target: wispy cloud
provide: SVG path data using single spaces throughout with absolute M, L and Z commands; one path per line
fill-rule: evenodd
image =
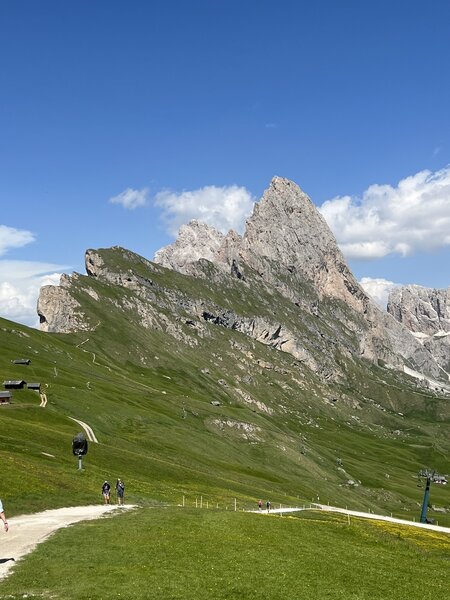
M 232 229 L 238 232 L 242 232 L 246 218 L 251 214 L 255 200 L 246 188 L 234 185 L 225 187 L 208 186 L 195 190 L 178 193 L 170 191 L 159 192 L 155 197 L 154 204 L 163 210 L 162 215 L 170 233 L 176 235 L 180 226 L 194 219 L 201 221 L 213 226 L 220 231 L 225 233 Z
M 131 188 L 128 188 L 116 196 L 110 198 L 109 203 L 122 205 L 125 209 L 129 210 L 133 210 L 139 207 L 143 206 L 147 203 L 148 195 L 148 189 L 144 188 L 140 190 L 136 190 Z
M 36 308 L 40 287 L 44 285 L 57 285 L 62 272 L 66 271 L 69 267 L 62 265 L 47 263 L 11 260 L 0 260 L 0 316 L 33 327 L 37 327 L 39 323 Z
M 406 256 L 416 252 L 428 252 L 450 245 L 450 166 L 436 172 L 426 170 L 401 180 L 396 187 L 389 185 L 372 185 L 360 197 L 342 196 L 326 201 L 319 209 L 334 233 L 343 252 L 348 258 L 361 259 L 376 259 L 392 254 Z
M 367 293 L 381 308 L 386 309 L 389 293 L 393 289 L 399 285 L 391 281 L 381 278 L 377 278 L 363 277 L 359 282 L 363 288 Z
M 35 235 L 29 231 L 10 227 L 4 225 L 0 225 L 0 256 L 4 255 L 9 249 L 21 247 L 35 241 Z

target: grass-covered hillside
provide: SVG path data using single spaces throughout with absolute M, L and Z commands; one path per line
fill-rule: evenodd
M 142 509 L 115 517 L 85 523 L 60 531 L 25 560 L 6 581 L 0 582 L 0 595 L 11 600 L 52 598 L 57 599 L 100 600 L 125 598 L 129 600 L 166 599 L 192 600 L 229 599 L 238 600 L 296 600 L 300 599 L 331 600 L 425 600 L 449 598 L 448 564 L 450 541 L 448 534 L 419 530 L 387 523 L 352 520 L 349 525 L 346 518 L 315 513 L 301 513 L 290 517 L 260 515 L 228 511 L 171 507 Z
M 216 273 L 211 265 L 204 264 L 205 276 L 199 280 L 149 264 L 129 252 L 113 249 L 101 252 L 105 276 L 77 276 L 65 287 L 76 301 L 87 329 L 73 333 L 44 333 L 0 319 L 0 375 L 3 380 L 38 381 L 49 402 L 41 408 L 39 394 L 31 390 L 14 390 L 11 404 L 0 406 L 0 447 L 2 471 L 2 498 L 10 514 L 99 501 L 102 480 L 125 479 L 127 501 L 150 505 L 201 501 L 217 508 L 252 506 L 260 496 L 277 504 L 294 504 L 312 500 L 418 519 L 424 489 L 418 487 L 417 472 L 425 466 L 448 473 L 450 400 L 431 394 L 400 373 L 360 359 L 351 350 L 356 347 L 355 330 L 346 327 L 346 307 L 323 300 L 318 318 L 250 277 L 243 283 Z M 278 349 L 266 339 L 259 340 L 244 331 L 228 325 L 238 317 L 281 325 L 303 343 L 306 359 Z M 72 437 L 82 429 L 71 417 L 90 424 L 100 443 L 91 443 L 81 472 L 71 451 Z M 450 507 L 449 487 L 432 485 L 431 504 L 441 510 Z M 429 511 L 442 525 L 450 524 L 450 513 Z M 302 302 L 313 301 L 313 291 L 305 284 Z M 30 358 L 29 366 L 12 364 L 17 358 Z

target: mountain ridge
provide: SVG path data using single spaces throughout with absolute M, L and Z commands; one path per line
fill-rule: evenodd
M 212 260 L 195 255 L 195 261 L 183 261 L 184 274 L 119 247 L 86 250 L 86 274 L 63 275 L 60 286 L 42 287 L 38 308 L 43 330 L 30 332 L 5 324 L 1 333 L 18 357 L 33 352 L 32 379 L 46 383 L 47 413 L 30 408 L 27 413 L 37 431 L 48 415 L 56 415 L 58 449 L 49 434 L 45 452 L 57 455 L 73 429 L 73 416 L 92 426 L 99 440 L 93 452 L 105 469 L 112 459 L 118 476 L 130 470 L 152 498 L 177 500 L 187 490 L 205 495 L 207 490 L 223 498 L 233 493 L 248 498 L 254 495 L 311 498 L 311 494 L 334 499 L 335 505 L 415 510 L 417 493 L 410 480 L 420 468 L 430 466 L 444 471 L 449 442 L 446 432 L 450 410 L 445 384 L 438 382 L 434 389 L 408 375 L 424 363 L 438 369 L 427 350 L 409 331 L 356 290 L 355 307 L 346 298 L 352 292 L 351 277 L 344 270 L 343 279 L 327 294 L 319 284 L 332 272 L 329 282 L 344 268 L 330 262 L 335 251 L 330 233 L 327 256 L 322 260 L 319 250 L 302 264 L 301 245 L 290 249 L 284 264 L 274 261 L 272 252 L 283 251 L 283 238 L 291 219 L 275 230 L 277 249 L 266 248 L 263 256 L 241 246 L 244 237 L 233 233 L 220 237 Z M 11 445 L 13 457 L 22 450 L 19 441 L 25 437 L 20 407 L 12 406 L 8 414 L 14 424 Z M 3 349 L 5 379 L 23 378 Z M 253 220 L 254 232 L 274 215 L 271 204 L 262 222 Z M 296 201 L 300 192 L 290 183 L 287 204 Z M 69 471 L 56 463 L 45 471 L 64 469 L 64 481 L 72 481 Z M 273 200 L 284 203 L 279 184 Z M 92 476 L 89 485 L 95 490 L 97 484 Z M 323 223 L 312 214 L 311 223 Z M 395 352 L 405 346 L 404 355 Z
M 371 360 L 380 359 L 401 368 L 401 362 L 396 355 L 400 355 L 405 362 L 412 361 L 414 367 L 435 378 L 443 378 L 441 365 L 436 364 L 431 352 L 423 346 L 404 328 L 378 308 L 365 292 L 351 272 L 329 227 L 309 197 L 295 183 L 280 177 L 274 177 L 259 203 L 255 203 L 253 214 L 247 220 L 243 237 L 231 231 L 225 236 L 210 226 L 195 221 L 182 227 L 179 238 L 172 244 L 158 251 L 155 256 L 155 262 L 184 273 L 201 276 L 201 269 L 197 274 L 195 264 L 200 258 L 210 260 L 225 272 L 244 277 L 246 265 L 251 267 L 266 281 L 294 302 L 301 303 L 296 288 L 306 280 L 314 286 L 318 301 L 309 306 L 303 302 L 304 309 L 315 311 L 323 295 L 348 303 L 357 312 L 363 315 L 367 325 L 361 339 L 360 353 Z M 286 285 L 286 270 L 292 280 Z M 209 245 L 209 240 L 214 240 L 213 246 Z

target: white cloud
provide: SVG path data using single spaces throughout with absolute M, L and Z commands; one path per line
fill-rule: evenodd
M 128 188 L 122 192 L 118 195 L 109 199 L 110 203 L 122 205 L 125 209 L 132 210 L 139 207 L 143 206 L 147 203 L 148 189 L 144 188 L 140 190 L 135 190 L 131 188 Z
M 34 235 L 30 232 L 26 230 L 23 230 L 10 227 L 4 225 L 0 225 L 0 256 L 4 254 L 11 248 L 16 248 L 21 247 L 25 245 L 34 241 L 35 239 Z
M 348 258 L 363 259 L 376 259 L 392 254 L 404 256 L 417 252 L 428 252 L 450 245 L 450 166 L 436 172 L 423 171 L 399 181 L 397 187 L 376 184 L 369 187 L 360 198 L 347 196 L 337 197 L 325 202 L 319 209 L 335 235 L 342 251 Z
M 67 266 L 36 262 L 9 260 L 1 260 L 0 265 L 0 316 L 33 327 L 38 327 L 39 321 L 36 310 L 40 287 L 44 285 L 58 285 L 61 273 L 67 270 Z
M 252 212 L 253 206 L 255 200 L 246 188 L 234 185 L 221 187 L 213 186 L 206 186 L 197 190 L 178 193 L 167 191 L 159 192 L 155 198 L 155 205 L 163 209 L 163 219 L 167 222 L 169 233 L 176 235 L 180 226 L 194 219 L 201 221 L 213 226 L 221 232 L 226 233 L 231 229 L 242 233 L 245 220 Z
M 388 280 L 381 278 L 377 278 L 363 277 L 359 282 L 368 295 L 382 308 L 386 310 L 389 292 L 394 288 L 400 285 Z

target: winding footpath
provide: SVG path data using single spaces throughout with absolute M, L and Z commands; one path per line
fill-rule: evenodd
M 72 420 L 78 423 L 84 430 L 86 434 L 88 441 L 95 442 L 93 443 L 98 443 L 98 441 L 92 429 L 89 425 L 82 421 L 74 418 L 72 417 L 68 417 Z
M 6 577 L 8 573 L 18 560 L 35 549 L 36 545 L 47 539 L 52 533 L 61 528 L 71 525 L 80 521 L 96 519 L 110 513 L 117 515 L 124 510 L 134 509 L 136 505 L 126 505 L 119 507 L 115 505 L 93 505 L 87 506 L 69 507 L 51 510 L 33 514 L 14 517 L 8 519 L 10 529 L 6 533 L 0 530 L 0 580 Z

